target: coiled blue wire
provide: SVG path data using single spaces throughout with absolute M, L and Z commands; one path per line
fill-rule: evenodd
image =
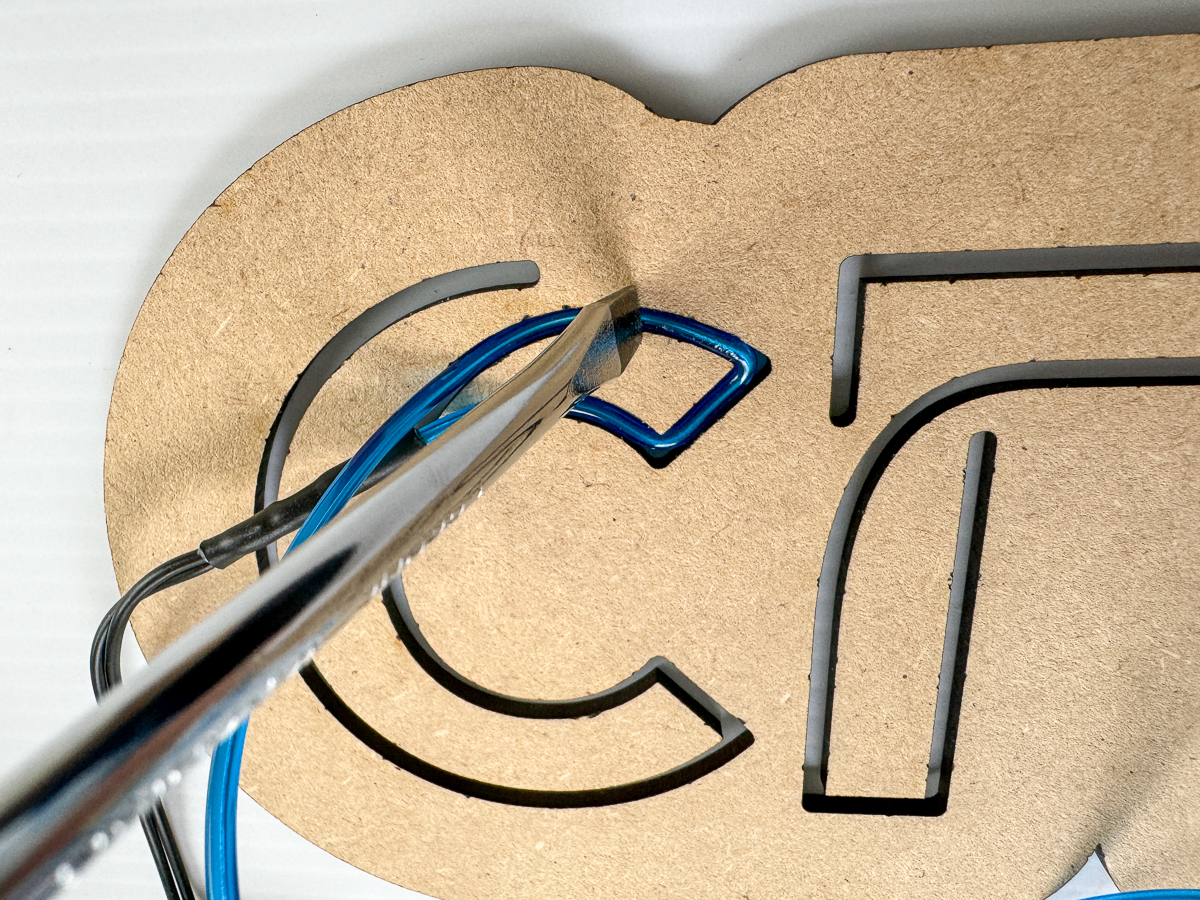
M 562 332 L 579 310 L 566 309 L 527 319 L 490 336 L 457 359 L 403 404 L 367 441 L 348 462 L 318 502 L 289 546 L 290 553 L 340 512 L 379 463 L 396 445 L 413 433 L 429 444 L 472 408 L 467 407 L 429 421 L 480 374 L 520 348 Z M 684 317 L 656 310 L 642 310 L 643 332 L 658 334 L 698 346 L 730 360 L 734 367 L 668 430 L 661 434 L 622 408 L 595 397 L 582 397 L 566 415 L 595 424 L 619 437 L 653 458 L 661 458 L 685 448 L 749 390 L 767 365 L 767 358 L 739 338 Z M 248 719 L 213 751 L 208 788 L 205 833 L 205 873 L 209 900 L 241 900 L 237 872 L 236 835 L 237 789 Z
M 207 797 L 205 831 L 205 866 L 206 892 L 210 900 L 236 900 L 240 895 L 237 874 L 236 828 L 237 788 L 248 720 L 244 720 L 230 737 L 218 744 L 212 756 Z

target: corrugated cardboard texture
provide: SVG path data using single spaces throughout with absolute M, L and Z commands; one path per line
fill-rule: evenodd
M 968 435 L 994 429 L 999 445 L 949 812 L 937 819 L 829 816 L 801 810 L 801 764 L 816 579 L 834 509 L 855 463 L 892 413 L 954 374 L 1031 359 L 1198 354 L 1197 274 L 871 286 L 867 302 L 859 418 L 846 430 L 829 425 L 827 410 L 837 265 L 851 253 L 1200 241 L 1200 38 L 1187 36 L 854 57 L 817 64 L 766 85 L 713 126 L 659 119 L 618 90 L 572 72 L 532 69 L 473 72 L 390 92 L 342 111 L 282 144 L 225 191 L 179 244 L 142 308 L 115 384 L 106 461 L 106 498 L 113 554 L 120 584 L 249 514 L 262 441 L 295 375 L 343 323 L 397 289 L 448 269 L 530 257 L 544 272 L 538 288 L 457 300 L 401 323 L 357 355 L 323 391 L 302 426 L 283 486 L 291 491 L 350 452 L 421 382 L 477 340 L 522 316 L 586 302 L 634 281 L 646 306 L 688 315 L 741 336 L 772 358 L 773 374 L 669 467 L 656 471 L 611 436 L 576 422 L 561 423 L 409 568 L 405 581 L 427 637 L 451 665 L 495 691 L 558 699 L 600 690 L 662 653 L 754 731 L 756 744 L 712 775 L 651 800 L 587 810 L 522 809 L 461 797 L 393 768 L 355 741 L 294 678 L 254 716 L 242 785 L 264 806 L 320 846 L 378 875 L 441 898 L 1044 897 L 1102 840 L 1117 883 L 1128 890 L 1200 883 L 1198 621 L 1200 391 L 1190 388 L 1031 391 L 974 402 L 936 420 L 897 457 L 867 510 L 847 584 L 830 773 L 831 792 L 921 794 Z M 512 785 L 581 788 L 611 784 L 671 767 L 713 742 L 713 734 L 660 689 L 593 720 L 533 723 L 480 711 L 439 688 L 411 662 L 376 601 L 317 657 L 331 682 L 361 715 L 408 750 L 463 774 Z M 629 372 L 606 393 L 661 428 L 723 371 L 703 352 L 648 337 Z M 253 577 L 251 562 L 152 598 L 135 618 L 139 641 L 154 654 Z

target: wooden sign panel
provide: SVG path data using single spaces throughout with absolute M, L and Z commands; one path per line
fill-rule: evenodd
M 106 507 L 120 585 L 251 514 L 263 442 L 296 376 L 341 326 L 397 290 L 445 272 L 505 260 L 533 260 L 542 274 L 536 287 L 479 294 L 428 308 L 382 333 L 335 374 L 303 419 L 282 479 L 286 494 L 348 456 L 397 405 L 467 347 L 525 316 L 581 305 L 633 282 L 645 307 L 686 316 L 741 338 L 770 359 L 770 373 L 669 465 L 654 467 L 627 445 L 588 424 L 564 421 L 405 571 L 411 615 L 446 668 L 494 692 L 535 700 L 565 700 L 604 691 L 660 656 L 753 735 L 704 772 L 638 800 L 604 791 L 684 766 L 722 740 L 707 720 L 663 683 L 594 717 L 550 719 L 506 715 L 450 691 L 421 666 L 381 602 L 374 602 L 315 659 L 335 702 L 294 677 L 253 716 L 242 785 L 259 803 L 314 843 L 374 874 L 445 900 L 888 896 L 1040 899 L 1055 889 L 1100 841 L 1122 889 L 1199 884 L 1200 713 L 1200 391 L 1188 365 L 1145 360 L 1200 357 L 1199 252 L 1200 223 L 1200 37 L 1184 36 L 848 57 L 811 66 L 765 85 L 712 126 L 660 119 L 616 89 L 573 72 L 539 69 L 482 71 L 438 79 L 365 100 L 299 133 L 248 170 L 205 211 L 165 265 L 138 317 L 115 384 L 106 455 Z M 1030 384 L 960 397 L 912 432 L 863 504 L 851 561 L 822 587 L 837 594 L 836 691 L 815 692 L 827 706 L 827 767 L 804 785 L 813 661 L 820 574 L 845 488 L 891 418 L 955 377 L 1032 361 L 1143 360 L 1039 381 L 1031 368 L 1001 374 Z M 978 524 L 968 641 L 959 664 L 954 764 L 940 815 L 889 815 L 824 798 L 924 800 L 970 437 L 985 430 L 996 436 L 985 520 Z M 725 373 L 729 363 L 701 349 L 649 334 L 628 372 L 601 394 L 664 431 Z M 247 561 L 150 599 L 134 620 L 141 645 L 152 655 L 255 577 Z M 528 806 L 445 787 L 389 746 L 439 770 L 542 798 Z M 1099 257 L 990 257 L 981 251 L 1105 246 Z M 381 738 L 374 750 L 329 710 L 340 702 Z M 830 377 L 842 268 L 843 320 L 839 378 Z M 517 358 L 480 379 L 484 393 L 516 369 Z

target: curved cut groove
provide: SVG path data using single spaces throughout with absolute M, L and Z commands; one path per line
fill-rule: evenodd
M 1200 385 L 1200 357 L 1179 358 L 1044 361 L 992 367 L 955 378 L 926 393 L 892 418 L 863 455 L 846 487 L 834 517 L 821 568 L 815 614 L 803 777 L 803 807 L 812 811 L 897 815 L 938 815 L 944 812 L 950 774 L 950 758 L 940 761 L 935 777 L 936 733 L 927 798 L 889 798 L 833 797 L 826 795 L 838 639 L 845 584 L 857 532 L 870 497 L 892 459 L 914 434 L 942 413 L 978 398 L 1021 390 L 1067 388 L 1181 386 Z M 960 516 L 960 538 L 956 556 L 956 574 L 963 545 L 963 520 Z M 965 667 L 965 648 L 953 665 Z M 943 657 L 943 679 L 946 675 L 947 647 Z M 936 779 L 939 793 L 928 796 Z M 963 615 L 964 630 L 969 632 L 969 620 Z M 939 717 L 943 690 L 939 684 Z M 965 489 L 963 518 L 966 514 L 967 493 Z
M 485 782 L 443 769 L 407 751 L 382 734 L 349 707 L 313 663 L 300 670 L 306 685 L 340 724 L 365 745 L 397 767 L 438 786 L 470 797 L 515 806 L 550 808 L 578 808 L 603 806 L 640 800 L 670 791 L 696 780 L 722 766 L 750 746 L 755 738 L 743 722 L 730 714 L 664 657 L 655 657 L 640 672 L 648 670 L 648 682 L 638 693 L 659 683 L 720 736 L 718 743 L 682 764 L 647 778 L 608 787 L 577 790 L 528 789 Z M 519 703 L 537 702 L 511 699 Z
M 415 661 L 434 681 L 453 694 L 478 707 L 512 717 L 539 719 L 569 719 L 596 715 L 628 703 L 658 683 L 660 664 L 669 662 L 662 657 L 655 657 L 627 678 L 606 690 L 582 697 L 565 700 L 539 700 L 520 698 L 499 693 L 483 687 L 467 678 L 445 662 L 429 643 L 412 613 L 401 578 L 394 577 L 383 592 L 383 603 L 399 638 Z M 720 730 L 717 722 L 706 719 L 703 712 L 698 712 L 709 726 Z
M 987 517 L 996 445 L 995 434 L 985 431 L 974 434 L 969 442 L 947 614 L 924 798 L 863 796 L 832 796 L 822 793 L 803 793 L 802 806 L 810 812 L 928 816 L 940 816 L 947 808 L 951 775 L 966 674 L 966 666 Z M 831 668 L 827 673 L 832 694 L 833 672 Z M 828 733 L 832 719 L 828 716 L 825 727 Z

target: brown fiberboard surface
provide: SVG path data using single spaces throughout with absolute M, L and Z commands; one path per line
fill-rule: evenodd
M 522 69 L 466 73 L 396 90 L 345 109 L 290 139 L 239 178 L 196 222 L 164 267 L 137 319 L 114 387 L 106 460 L 106 509 L 119 584 L 249 515 L 263 439 L 297 373 L 339 327 L 395 290 L 450 269 L 508 259 L 534 259 L 543 273 L 538 287 L 455 300 L 398 324 L 354 357 L 323 390 L 300 428 L 283 482 L 287 493 L 346 456 L 415 388 L 473 343 L 524 316 L 582 304 L 632 281 L 646 306 L 684 314 L 742 337 L 772 359 L 772 374 L 667 468 L 654 469 L 612 436 L 578 422 L 562 422 L 405 572 L 413 612 L 444 659 L 483 686 L 524 697 L 567 698 L 605 689 L 661 654 L 752 730 L 756 743 L 714 772 L 658 797 L 589 809 L 528 809 L 462 797 L 387 764 L 340 726 L 294 678 L 253 716 L 242 787 L 306 838 L 369 872 L 446 900 L 484 898 L 1045 897 L 1100 843 L 1123 890 L 1200 884 L 1198 597 L 1200 396 L 1193 387 L 1028 391 L 975 401 L 941 416 L 911 440 L 886 473 L 864 517 L 846 587 L 829 778 L 831 793 L 922 794 L 968 436 L 986 427 L 999 439 L 949 810 L 938 818 L 823 815 L 801 809 L 801 770 L 817 576 L 837 501 L 860 456 L 893 413 L 948 378 L 993 365 L 1042 359 L 1200 355 L 1199 273 L 872 285 L 867 292 L 858 419 L 844 430 L 829 424 L 828 399 L 838 264 L 851 254 L 1200 241 L 1200 37 L 1185 36 L 848 57 L 814 65 L 765 85 L 714 125 L 662 120 L 616 89 L 569 71 Z M 553 789 L 607 786 L 668 769 L 712 745 L 715 735 L 661 687 L 592 720 L 528 721 L 482 711 L 436 686 L 401 646 L 377 600 L 317 656 L 327 678 L 360 715 L 407 750 L 450 770 L 502 784 Z M 603 393 L 662 429 L 722 375 L 723 363 L 697 349 L 648 336 L 629 371 Z M 151 598 L 134 618 L 139 642 L 153 655 L 254 577 L 246 561 Z

